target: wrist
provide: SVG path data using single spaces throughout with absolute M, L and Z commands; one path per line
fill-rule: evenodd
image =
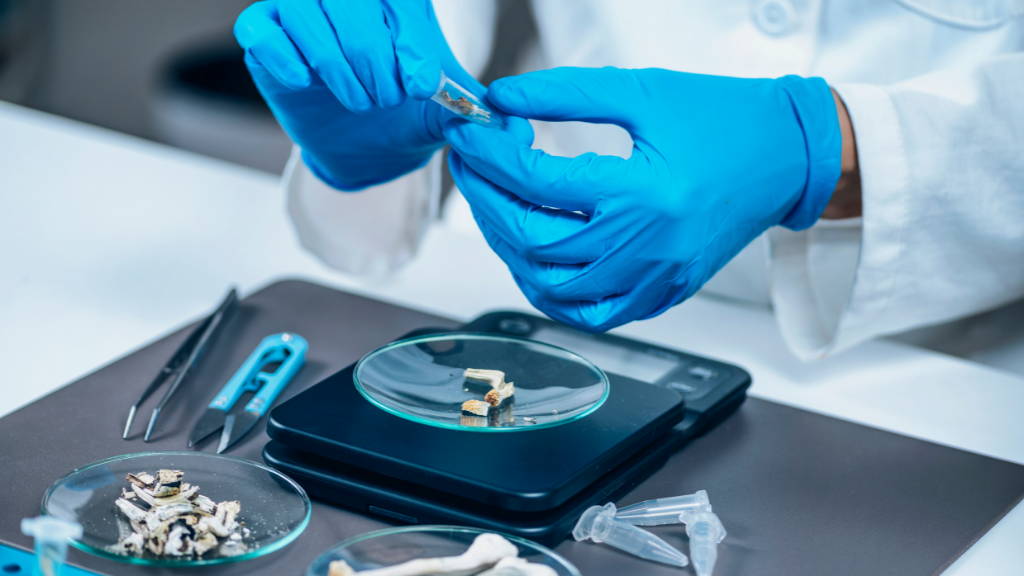
M 841 174 L 831 198 L 825 209 L 821 214 L 821 218 L 831 220 L 859 217 L 863 214 L 863 207 L 860 176 L 855 137 L 849 113 L 838 94 L 832 89 L 832 95 L 834 99 L 842 138 Z

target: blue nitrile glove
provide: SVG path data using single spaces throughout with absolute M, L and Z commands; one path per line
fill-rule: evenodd
M 561 68 L 497 80 L 489 87 L 488 100 L 509 114 L 548 121 L 579 121 L 620 125 L 634 138 L 631 158 L 587 154 L 573 158 L 555 157 L 529 147 L 511 135 L 456 120 L 444 125 L 452 151 L 448 164 L 490 245 L 508 265 L 523 292 L 536 307 L 553 318 L 584 330 L 603 331 L 637 319 L 652 317 L 691 296 L 746 245 L 774 224 L 800 230 L 814 224 L 828 203 L 839 178 L 842 138 L 831 90 L 821 78 L 744 79 L 698 75 L 655 69 L 644 70 Z
M 239 16 L 233 32 L 245 52 L 245 61 L 259 89 L 285 131 L 302 149 L 305 163 L 324 181 L 341 190 L 356 190 L 388 181 L 425 165 L 444 141 L 441 124 L 454 115 L 428 100 L 438 87 L 442 69 L 456 82 L 482 96 L 486 90 L 457 63 L 441 31 L 429 0 L 267 0 L 253 4 Z

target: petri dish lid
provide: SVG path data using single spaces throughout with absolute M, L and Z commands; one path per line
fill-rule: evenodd
M 311 513 L 311 504 L 304 490 L 286 475 L 253 461 L 210 453 L 181 451 L 139 453 L 108 458 L 75 470 L 51 486 L 42 502 L 42 514 L 80 523 L 84 529 L 82 538 L 70 541 L 73 546 L 90 553 L 126 563 L 153 566 L 187 567 L 222 564 L 264 556 L 284 547 L 298 537 L 308 525 Z M 236 500 L 242 505 L 236 520 L 244 522 L 250 533 L 241 540 L 244 547 L 223 544 L 201 556 L 157 556 L 149 552 L 127 554 L 114 551 L 120 538 L 131 533 L 131 524 L 115 505 L 123 487 L 130 487 L 125 475 L 143 472 L 154 474 L 161 469 L 181 470 L 184 474 L 182 481 L 199 487 L 199 493 L 217 502 Z
M 518 556 L 532 563 L 545 565 L 559 576 L 580 576 L 579 570 L 559 554 L 539 544 L 514 536 L 465 527 L 434 525 L 420 525 L 379 530 L 351 538 L 326 551 L 307 568 L 306 576 L 330 576 L 330 562 L 341 560 L 357 571 L 370 570 L 393 566 L 417 559 L 455 556 L 463 554 L 478 536 L 485 533 L 499 534 L 518 548 Z
M 400 340 L 375 350 L 359 361 L 354 372 L 354 382 L 360 393 L 371 403 L 392 414 L 425 425 L 475 432 L 515 432 L 541 429 L 563 424 L 585 417 L 603 404 L 609 394 L 609 382 L 604 372 L 588 360 L 570 351 L 548 344 L 518 337 L 476 333 L 444 333 Z M 487 416 L 471 416 L 463 414 L 462 405 L 468 400 L 483 400 L 492 387 L 489 383 L 465 377 L 466 369 L 497 370 L 504 373 L 504 380 L 515 384 L 512 398 L 489 410 Z

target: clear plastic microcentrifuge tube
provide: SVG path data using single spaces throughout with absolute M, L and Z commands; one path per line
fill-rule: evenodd
M 722 542 L 727 534 L 719 519 L 713 512 L 701 510 L 692 510 L 682 513 L 679 517 L 679 521 L 686 524 L 686 530 L 690 540 L 690 554 L 697 576 L 711 576 L 717 557 L 717 545 Z
M 633 525 L 644 526 L 649 526 L 679 523 L 679 517 L 682 512 L 693 510 L 711 510 L 710 502 L 706 491 L 701 490 L 693 494 L 645 501 L 622 508 L 617 513 L 615 518 Z
M 584 512 L 573 531 L 573 536 L 578 542 L 590 539 L 596 542 L 607 544 L 645 559 L 680 567 L 687 566 L 689 562 L 685 555 L 658 537 L 640 528 L 615 519 L 616 510 L 614 504 L 610 503 L 603 507 L 595 505 Z
M 504 124 L 500 116 L 491 110 L 477 97 L 448 78 L 442 70 L 439 87 L 431 99 L 445 108 L 461 117 L 483 126 L 498 129 L 504 129 Z
M 22 520 L 21 527 L 23 533 L 34 538 L 37 563 L 34 573 L 35 576 L 59 576 L 66 559 L 68 540 L 82 538 L 83 530 L 80 524 L 51 517 L 42 516 L 35 518 L 27 518 Z

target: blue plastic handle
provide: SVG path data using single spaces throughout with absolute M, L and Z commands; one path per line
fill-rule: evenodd
M 305 339 L 296 334 L 286 332 L 265 337 L 208 407 L 228 412 L 244 392 L 259 391 L 248 404 L 245 409 L 261 416 L 304 364 L 308 344 Z M 262 371 L 266 365 L 277 362 L 282 363 L 273 374 Z
M 262 416 L 268 407 L 272 405 L 275 400 L 305 363 L 305 357 L 308 346 L 306 340 L 296 334 L 288 333 L 283 333 L 275 336 L 280 337 L 281 345 L 287 348 L 290 353 L 276 371 L 272 374 L 261 372 L 257 375 L 257 379 L 262 381 L 262 387 L 245 408 L 246 411 Z

